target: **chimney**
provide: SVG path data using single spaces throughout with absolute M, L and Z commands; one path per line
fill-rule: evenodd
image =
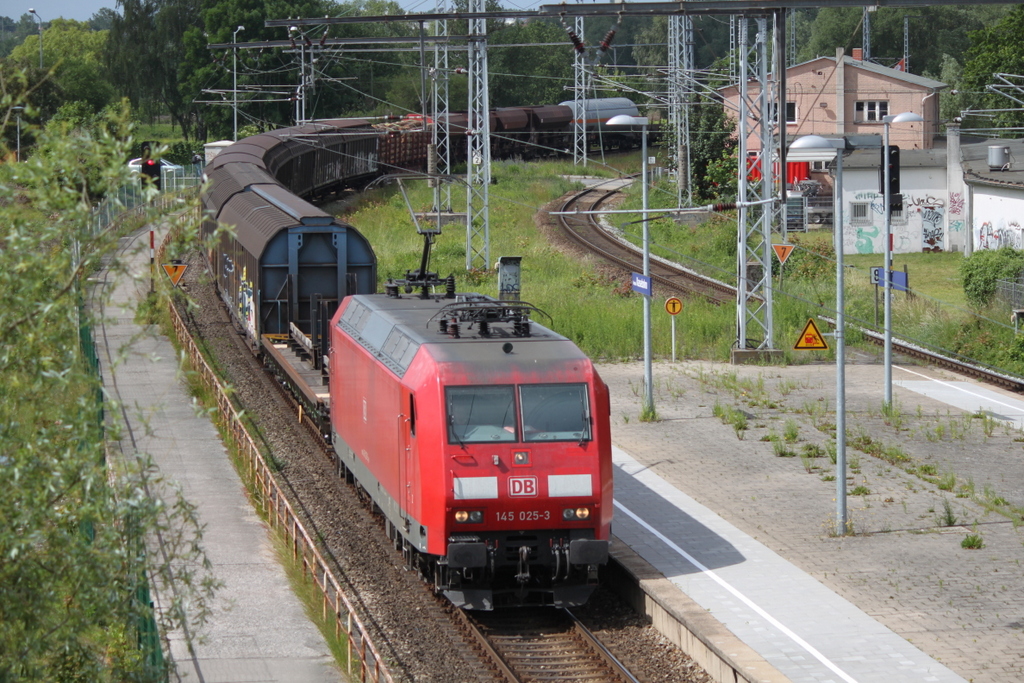
M 863 48 L 852 48 L 851 54 L 851 58 L 856 61 L 863 61 Z

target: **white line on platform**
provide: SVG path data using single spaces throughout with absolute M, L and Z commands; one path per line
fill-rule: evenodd
M 1020 411 L 1020 405 L 1014 405 L 994 399 L 990 396 L 986 396 L 966 389 L 953 383 L 948 382 L 930 377 L 912 370 L 898 366 L 893 366 L 899 369 L 918 376 L 924 379 L 981 399 L 987 402 L 992 402 L 1017 411 Z
M 615 506 L 663 542 L 699 570 L 741 601 L 828 668 L 848 683 L 858 683 L 855 679 L 843 671 L 821 653 L 794 632 L 788 628 L 742 593 L 692 556 L 659 531 L 619 502 L 615 501 Z

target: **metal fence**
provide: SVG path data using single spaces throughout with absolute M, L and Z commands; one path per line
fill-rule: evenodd
M 296 515 L 292 506 L 283 493 L 224 389 L 203 357 L 173 305 L 169 305 L 171 316 L 176 335 L 202 382 L 216 397 L 221 419 L 244 461 L 254 494 L 254 502 L 261 506 L 272 526 L 281 533 L 291 549 L 294 561 L 301 564 L 304 575 L 313 579 L 322 594 L 322 617 L 326 620 L 328 613 L 334 615 L 336 638 L 346 633 L 346 653 L 349 676 L 357 666 L 359 681 L 393 683 L 391 675 L 339 583 Z M 130 183 L 102 201 L 92 212 L 91 225 L 95 234 L 124 222 L 133 216 L 142 216 L 147 206 L 155 208 L 168 207 L 201 183 L 201 177 L 175 173 L 163 179 L 163 193 L 148 204 L 140 180 Z M 149 665 L 159 669 L 163 655 L 156 637 L 156 623 L 139 623 L 140 644 Z M 157 260 L 161 262 L 168 240 L 159 246 Z M 148 601 L 148 585 L 138 597 Z
M 96 235 L 116 224 L 120 223 L 133 215 L 141 215 L 142 210 L 147 206 L 146 193 L 142 186 L 142 177 L 136 177 L 113 193 L 108 195 L 93 208 L 90 224 L 92 234 Z M 161 193 L 152 204 L 160 207 L 176 197 L 202 184 L 201 171 L 194 166 L 161 169 Z
M 228 395 L 191 337 L 186 326 L 173 305 L 168 305 L 176 335 L 200 380 L 207 390 L 214 394 L 222 423 L 243 460 L 246 474 L 251 484 L 254 504 L 261 507 L 272 527 L 282 534 L 291 550 L 293 562 L 300 563 L 304 575 L 314 580 L 322 595 L 322 619 L 333 615 L 336 638 L 346 633 L 346 652 L 349 676 L 353 674 L 354 660 L 357 661 L 359 681 L 389 682 L 393 679 L 351 603 L 273 476 L 272 471 L 260 453 L 255 441 L 243 424 L 240 413 L 234 407 Z
M 1006 305 L 1012 310 L 1019 310 L 1024 309 L 1024 275 L 1020 275 L 1016 281 L 1008 280 L 996 280 L 996 300 Z

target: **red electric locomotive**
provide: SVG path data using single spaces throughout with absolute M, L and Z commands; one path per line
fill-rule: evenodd
M 572 342 L 529 319 L 538 310 L 522 302 L 501 301 L 477 294 L 457 294 L 451 277 L 444 294 L 399 294 L 399 287 L 389 282 L 386 294 L 350 296 L 344 300 L 331 324 L 330 379 L 332 435 L 338 459 L 384 514 L 389 534 L 415 566 L 458 607 L 484 610 L 506 605 L 533 604 L 572 606 L 584 603 L 596 585 L 598 567 L 607 561 L 612 505 L 612 472 L 608 390 L 590 361 Z

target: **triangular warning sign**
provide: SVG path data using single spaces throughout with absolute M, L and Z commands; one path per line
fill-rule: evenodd
M 170 263 L 172 264 L 162 264 L 163 268 L 171 280 L 173 285 L 177 286 L 184 273 L 188 266 L 187 264 Z
M 784 264 L 794 249 L 796 245 L 784 244 L 773 244 L 772 246 L 780 262 L 780 266 Z
M 793 348 L 796 350 L 826 350 L 829 348 L 823 337 L 819 331 L 813 319 L 809 319 L 804 329 Z

